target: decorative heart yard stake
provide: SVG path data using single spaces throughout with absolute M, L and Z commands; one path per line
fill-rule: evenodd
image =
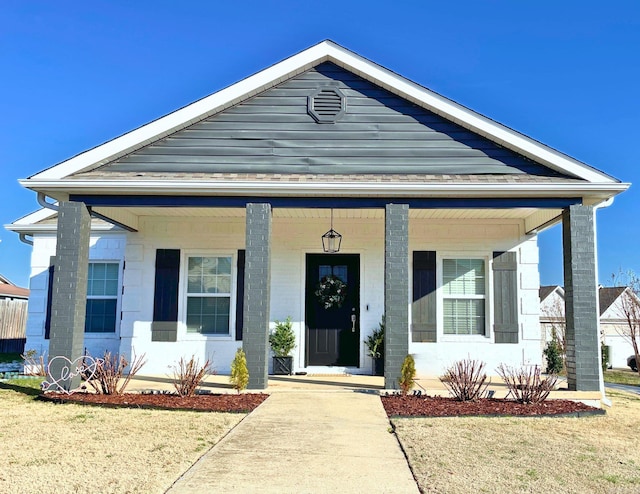
M 98 367 L 102 363 L 102 359 L 95 359 L 91 356 L 85 355 L 72 361 L 64 356 L 56 356 L 50 359 L 47 369 L 47 374 L 48 380 L 43 382 L 41 387 L 43 391 L 59 391 L 69 395 L 81 390 L 81 387 L 70 390 L 65 389 L 64 383 L 72 379 L 77 376 L 81 376 L 85 381 L 89 381 L 93 379 Z M 61 366 L 57 371 L 53 370 L 56 366 L 54 362 Z

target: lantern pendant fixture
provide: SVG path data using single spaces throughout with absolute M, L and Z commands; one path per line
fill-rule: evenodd
M 341 245 L 342 235 L 333 229 L 333 209 L 331 209 L 331 229 L 325 233 L 322 237 L 323 251 L 326 253 L 335 253 L 339 252 Z

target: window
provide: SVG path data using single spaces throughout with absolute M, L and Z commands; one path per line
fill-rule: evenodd
M 443 259 L 443 300 L 444 334 L 485 335 L 485 313 L 486 297 L 485 262 L 481 259 Z
M 116 330 L 116 315 L 118 294 L 119 278 L 119 263 L 109 262 L 90 262 L 88 268 L 88 276 L 87 299 L 85 325 L 85 332 L 90 333 L 114 333 Z
M 187 289 L 186 322 L 188 333 L 196 333 L 218 335 L 229 335 L 230 327 L 231 283 L 231 272 L 232 260 L 231 256 L 190 256 L 187 262 Z

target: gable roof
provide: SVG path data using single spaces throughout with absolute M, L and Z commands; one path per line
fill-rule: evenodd
M 550 286 L 540 286 L 539 291 L 539 296 L 540 302 L 542 302 L 554 292 L 558 290 L 561 297 L 563 297 L 564 292 L 562 288 L 558 285 L 552 285 Z
M 627 287 L 599 287 L 599 297 L 600 315 L 603 315 L 610 306 L 629 288 Z
M 202 120 L 225 110 L 314 67 L 325 62 L 331 62 L 409 101 L 523 156 L 564 175 L 570 176 L 585 182 L 580 184 L 570 184 L 573 192 L 595 184 L 599 198 L 613 196 L 629 186 L 602 172 L 477 113 L 391 71 L 331 41 L 326 40 L 230 86 L 145 125 L 21 181 L 22 185 L 35 190 L 48 190 L 66 187 L 82 187 L 82 180 L 66 180 L 72 175 L 90 171 L 104 164 L 124 156 Z

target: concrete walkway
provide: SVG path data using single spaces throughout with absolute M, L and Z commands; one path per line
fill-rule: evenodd
M 389 423 L 377 394 L 361 391 L 315 391 L 302 390 L 276 392 L 197 462 L 167 492 L 174 494 L 189 493 L 351 493 L 420 493 L 395 436 L 389 432 Z

